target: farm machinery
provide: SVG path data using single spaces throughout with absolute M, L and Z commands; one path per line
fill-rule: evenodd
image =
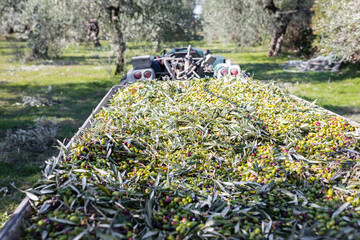
M 183 47 L 179 48 L 173 48 L 168 53 L 165 49 L 161 55 L 151 56 L 150 55 L 133 57 L 132 62 L 133 68 L 129 70 L 125 76 L 121 80 L 121 84 L 124 85 L 128 83 L 133 83 L 142 80 L 150 80 L 154 79 L 165 80 L 186 80 L 192 78 L 198 79 L 206 77 L 210 77 L 235 76 L 233 77 L 239 76 L 241 71 L 239 66 L 231 63 L 231 61 L 220 55 L 212 55 L 209 50 L 203 51 L 198 48 L 194 48 L 190 45 L 186 48 Z

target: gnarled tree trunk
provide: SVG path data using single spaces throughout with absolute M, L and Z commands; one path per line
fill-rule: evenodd
M 269 15 L 275 15 L 275 21 L 274 23 L 275 27 L 273 35 L 270 46 L 270 50 L 268 54 L 269 57 L 276 56 L 281 52 L 281 48 L 283 43 L 287 28 L 292 18 L 292 14 L 296 12 L 298 7 L 299 0 L 297 1 L 297 5 L 295 6 L 294 10 L 285 12 L 281 12 L 279 8 L 275 6 L 274 1 L 272 0 L 265 0 L 264 2 L 265 6 L 265 9 Z
M 117 27 L 114 41 L 116 49 L 116 64 L 115 75 L 117 75 L 123 72 L 124 68 L 124 64 L 126 45 L 124 40 L 123 39 L 123 35 L 121 29 L 118 28 L 120 27 Z
M 273 35 L 270 46 L 270 50 L 268 54 L 269 58 L 270 57 L 274 56 L 275 57 L 281 52 L 281 48 L 283 43 L 287 28 L 288 24 L 289 25 L 291 18 L 288 16 L 283 16 L 279 18 L 279 21 L 277 17 L 277 23 Z
M 124 37 L 123 31 L 119 22 L 119 17 L 121 13 L 120 8 L 119 2 L 116 6 L 109 4 L 111 5 L 106 5 L 106 10 L 108 13 L 108 15 L 113 26 L 115 30 L 114 37 L 114 42 L 116 50 L 116 66 L 115 73 L 113 74 L 117 75 L 123 72 L 124 68 L 126 44 Z

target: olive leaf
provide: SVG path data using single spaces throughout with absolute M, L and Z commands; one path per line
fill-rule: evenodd
M 343 204 L 332 214 L 332 218 L 336 218 L 336 216 L 337 216 L 343 211 L 352 203 L 349 202 L 347 202 Z

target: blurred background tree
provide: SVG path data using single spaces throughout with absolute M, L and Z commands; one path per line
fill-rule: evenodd
M 233 42 L 241 46 L 249 46 L 260 45 L 269 40 L 270 34 L 272 29 L 270 18 L 265 12 L 261 0 L 226 0 L 222 1 L 214 0 L 205 0 L 201 16 L 203 21 L 205 39 L 212 40 L 219 40 L 223 42 Z
M 193 10 L 194 4 L 192 0 L 168 0 L 164 1 L 130 0 L 97 0 L 93 1 L 85 0 L 79 0 L 79 11 L 77 16 L 82 16 L 80 20 L 85 25 L 84 21 L 91 18 L 98 20 L 102 32 L 102 36 L 109 40 L 114 49 L 116 58 L 115 63 L 116 65 L 115 74 L 123 73 L 125 60 L 125 53 L 128 42 L 141 41 L 150 41 L 154 42 L 155 51 L 159 50 L 161 42 L 167 42 L 177 40 L 190 40 L 192 34 L 191 28 L 194 23 L 194 15 Z
M 115 62 L 116 66 L 115 71 L 115 75 L 122 73 L 124 69 L 125 61 L 125 54 L 127 42 L 135 38 L 138 36 L 137 31 L 139 25 L 141 25 L 142 21 L 143 12 L 141 0 L 130 0 L 126 1 L 122 0 L 97 0 L 93 1 L 83 0 L 82 3 L 84 7 L 79 8 L 84 10 L 81 15 L 87 17 L 98 19 L 105 35 L 109 35 L 114 47 L 116 58 Z
M 74 36 L 74 31 L 70 31 L 76 28 L 76 19 L 72 13 L 75 2 L 68 0 L 61 1 L 53 0 L 1 0 L 1 32 L 3 35 L 15 33 L 18 38 L 26 39 L 30 52 L 28 56 L 29 59 L 46 58 L 59 56 L 63 47 L 67 45 Z
M 75 1 L 67 0 L 62 1 L 52 0 L 1 0 L 3 4 L 0 17 L 4 20 L 1 25 L 3 32 L 10 33 L 17 32 L 19 36 L 25 38 L 31 51 L 31 59 L 58 57 L 63 49 L 71 42 L 81 40 L 87 32 L 90 19 L 97 21 L 103 38 L 110 41 L 114 48 L 116 65 L 115 74 L 120 74 L 124 69 L 124 59 L 127 43 L 131 41 L 152 41 L 156 50 L 160 49 L 160 43 L 179 40 L 183 41 L 191 40 L 197 21 L 193 12 L 194 6 L 194 0 L 177 0 L 157 1 L 135 0 L 79 0 Z M 100 45 L 98 37 L 93 41 L 96 46 Z
M 307 57 L 314 53 L 316 49 L 325 54 L 332 52 L 341 59 L 358 61 L 360 57 L 359 36 L 360 28 L 359 23 L 360 7 L 357 0 L 338 1 L 332 0 L 206 0 L 199 1 L 189 0 L 166 0 L 162 1 L 148 0 L 62 0 L 0 0 L 0 30 L 2 35 L 14 33 L 27 40 L 31 59 L 57 57 L 68 44 L 83 39 L 90 19 L 97 20 L 100 33 L 94 41 L 95 46 L 100 46 L 100 38 L 109 40 L 114 49 L 116 66 L 115 74 L 123 73 L 124 65 L 124 57 L 128 42 L 141 41 L 152 41 L 155 51 L 159 51 L 162 43 L 174 41 L 187 41 L 198 39 L 199 34 L 207 41 L 217 40 L 226 43 L 235 43 L 240 46 L 250 46 L 269 45 L 269 56 L 276 56 L 281 53 L 282 47 L 303 57 Z M 200 1 L 202 8 L 202 13 L 198 17 L 193 11 Z M 316 31 L 316 40 L 313 32 L 312 25 Z
M 289 24 L 285 35 L 284 44 L 285 48 L 293 51 L 304 57 L 308 57 L 314 53 L 314 50 L 312 44 L 315 38 L 312 27 L 313 10 L 312 9 L 314 3 L 313 0 L 304 0 L 296 2 L 297 8 L 297 12 L 292 16 L 292 20 Z
M 305 55 L 309 55 L 311 52 L 311 45 L 313 38 L 312 30 L 310 26 L 311 25 L 312 13 L 311 8 L 313 5 L 313 0 L 285 0 L 281 1 L 267 0 L 263 1 L 265 11 L 272 17 L 273 36 L 270 45 L 270 50 L 268 54 L 269 57 L 278 55 L 281 51 L 284 41 L 287 43 L 287 48 Z
M 159 52 L 162 42 L 181 41 L 187 41 L 192 40 L 196 26 L 198 23 L 194 13 L 194 0 L 168 0 L 160 1 L 152 0 L 144 2 L 144 18 L 145 22 L 142 29 L 144 34 L 143 38 L 153 42 L 154 46 L 154 51 Z
M 20 22 L 28 26 L 26 31 L 23 33 L 26 35 L 28 42 L 28 46 L 32 52 L 31 57 L 36 58 L 46 58 L 59 56 L 61 54 L 62 48 L 70 42 L 74 35 L 74 29 L 76 29 L 76 16 L 71 11 L 76 6 L 74 1 L 67 0 L 62 1 L 54 0 L 27 0 L 20 17 Z
M 0 33 L 1 35 L 12 34 L 18 32 L 23 32 L 26 30 L 27 26 L 20 23 L 20 16 L 22 12 L 22 10 L 26 4 L 26 0 L 0 0 Z
M 315 44 L 322 54 L 327 54 L 332 53 L 341 59 L 349 61 L 354 61 L 358 62 L 360 59 L 360 5 L 358 0 L 348 0 L 344 1 L 332 0 L 316 0 L 314 8 L 315 14 L 313 21 L 314 29 L 317 36 Z
M 206 39 L 215 40 L 219 40 L 225 42 L 233 42 L 241 46 L 253 46 L 267 44 L 271 41 L 270 46 L 269 56 L 277 56 L 280 52 L 284 42 L 287 48 L 308 56 L 311 52 L 311 45 L 313 38 L 311 27 L 312 12 L 311 8 L 313 4 L 313 0 L 280 0 L 276 1 L 270 0 L 226 0 L 221 2 L 221 11 L 219 11 L 220 2 L 216 0 L 206 0 L 204 4 L 202 17 L 204 26 L 204 34 Z

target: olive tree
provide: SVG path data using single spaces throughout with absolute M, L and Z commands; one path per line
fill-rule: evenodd
M 190 33 L 189 28 L 193 18 L 193 1 L 189 0 L 167 0 L 163 1 L 149 0 L 80 0 L 84 7 L 79 8 L 84 11 L 82 15 L 98 19 L 104 34 L 110 36 L 115 49 L 116 60 L 116 65 L 115 74 L 120 74 L 124 70 L 125 54 L 127 43 L 131 41 L 142 40 L 149 40 L 154 42 L 155 48 L 158 48 L 161 42 L 176 40 L 182 40 L 187 39 Z
M 261 44 L 268 39 L 271 31 L 271 26 L 270 17 L 265 12 L 261 0 L 225 0 L 220 2 L 216 0 L 206 0 L 203 4 L 203 10 L 201 16 L 203 23 L 205 38 L 209 40 L 219 40 L 225 42 L 233 42 L 239 45 L 245 46 Z
M 0 0 L 0 33 L 5 35 L 15 33 L 17 37 L 27 40 L 28 46 L 30 53 L 29 57 L 32 59 L 41 58 L 47 58 L 60 55 L 64 46 L 77 36 L 77 32 L 78 20 L 80 19 L 76 13 L 78 4 L 78 0 L 65 0 L 61 1 L 57 0 Z
M 31 50 L 31 58 L 47 58 L 59 55 L 64 45 L 67 44 L 74 34 L 73 28 L 76 24 L 76 19 L 71 12 L 75 2 L 70 0 L 59 1 L 57 0 L 27 0 L 22 6 L 18 20 L 17 26 L 23 26 L 24 31 L 20 33 L 23 37 L 27 39 L 29 49 Z
M 207 39 L 216 39 L 228 42 L 233 42 L 243 46 L 255 45 L 267 43 L 271 38 L 269 56 L 277 56 L 280 52 L 285 38 L 288 37 L 290 41 L 296 40 L 296 44 L 292 45 L 301 51 L 305 49 L 302 44 L 312 45 L 305 41 L 312 32 L 310 28 L 312 0 L 226 0 L 220 5 L 218 0 L 206 0 L 203 6 L 203 12 L 202 16 L 204 24 L 204 31 Z M 285 35 L 288 29 L 292 30 L 289 34 Z M 309 37 L 309 41 L 313 40 Z
M 136 32 L 133 28 L 138 25 L 142 15 L 141 0 L 39 0 L 27 0 L 21 10 L 19 18 L 19 24 L 27 24 L 27 30 L 21 34 L 27 38 L 28 46 L 31 51 L 32 58 L 46 58 L 60 55 L 62 48 L 74 40 L 79 39 L 86 34 L 88 24 L 90 19 L 98 19 L 100 24 L 103 28 L 104 35 L 112 37 L 112 41 L 116 49 L 116 74 L 120 73 L 123 69 L 124 65 L 124 54 L 126 47 L 126 42 L 133 38 L 132 34 Z
M 313 40 L 307 36 L 312 34 L 312 30 L 310 28 L 310 21 L 312 14 L 310 10 L 313 4 L 312 0 L 287 0 L 279 1 L 275 2 L 274 0 L 263 0 L 264 8 L 268 14 L 272 17 L 273 34 L 272 39 L 270 45 L 270 50 L 268 54 L 269 57 L 276 56 L 281 52 L 281 48 L 285 39 L 286 33 L 289 28 L 293 30 L 292 36 L 296 35 L 300 36 L 301 40 L 297 40 L 302 44 L 309 45 L 308 40 L 311 41 Z M 298 46 L 301 50 L 305 50 L 305 46 Z M 297 34 L 296 32 L 301 33 Z
M 317 35 L 317 45 L 320 49 L 322 53 L 329 53 L 331 52 L 341 59 L 349 61 L 360 61 L 360 6 L 358 0 L 348 0 L 344 1 L 332 0 L 316 0 L 315 10 L 316 14 L 313 21 L 314 29 Z
M 312 19 L 314 13 L 312 9 L 314 4 L 314 0 L 304 0 L 299 2 L 297 6 L 297 10 L 295 14 L 293 14 L 292 19 L 289 24 L 286 31 L 284 43 L 287 49 L 293 50 L 301 56 L 307 57 L 314 53 L 313 43 L 315 38 L 312 27 Z
M 126 45 L 128 40 L 134 32 L 131 28 L 141 16 L 141 6 L 139 1 L 135 0 L 123 1 L 125 0 L 99 0 L 95 1 L 98 5 L 99 11 L 101 11 L 101 15 L 99 17 L 108 27 L 113 36 L 113 42 L 115 46 L 116 58 L 116 64 L 115 75 L 120 74 L 124 69 L 124 64 Z
M 178 41 L 176 40 L 185 41 L 190 40 L 193 34 L 194 27 L 197 23 L 193 12 L 194 8 L 194 0 L 168 0 L 160 1 L 152 0 L 146 2 L 144 5 L 144 22 L 142 29 L 145 35 L 144 38 L 153 42 L 155 51 L 159 51 L 161 42 Z
M 20 22 L 20 16 L 24 7 L 26 3 L 26 0 L 0 0 L 0 34 L 5 35 L 9 34 L 22 32 L 26 31 L 28 27 L 27 25 Z
M 189 40 L 191 35 L 191 27 L 195 24 L 193 10 L 194 4 L 194 0 L 168 0 L 164 1 L 148 0 L 65 0 L 61 1 L 57 0 L 23 0 L 24 4 L 20 9 L 19 24 L 27 24 L 27 29 L 22 35 L 26 37 L 28 41 L 28 45 L 32 52 L 32 58 L 46 58 L 59 55 L 64 46 L 74 40 L 80 39 L 89 29 L 89 22 L 96 22 L 101 31 L 102 36 L 108 38 L 114 47 L 116 58 L 116 65 L 115 74 L 120 74 L 124 68 L 124 58 L 126 47 L 128 42 L 140 39 L 154 41 L 156 47 L 162 42 L 176 40 Z M 97 31 L 95 44 L 100 46 Z

